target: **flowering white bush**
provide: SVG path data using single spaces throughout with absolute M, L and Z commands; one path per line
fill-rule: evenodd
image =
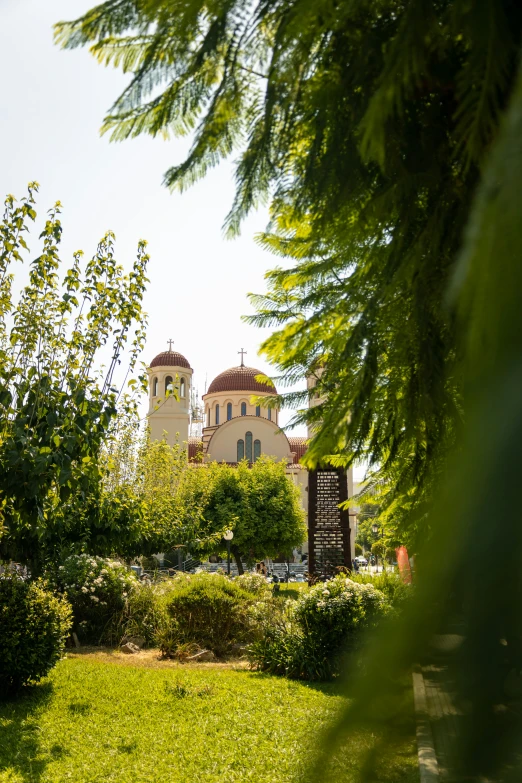
M 359 636 L 358 632 L 375 626 L 380 619 L 390 611 L 390 606 L 383 593 L 370 584 L 359 584 L 341 574 L 325 583 L 317 584 L 297 599 L 294 610 L 294 618 L 304 632 L 324 648 L 335 649 L 352 637 Z
M 383 593 L 371 585 L 356 583 L 342 574 L 324 583 L 319 583 L 303 594 L 294 602 L 289 602 L 283 622 L 276 616 L 263 624 L 263 636 L 252 644 L 249 650 L 249 657 L 252 665 L 259 669 L 297 679 L 318 680 L 327 679 L 337 672 L 342 653 L 359 645 L 365 631 L 374 627 L 382 617 L 391 611 L 390 605 Z M 263 615 L 262 606 L 256 609 L 259 615 Z
M 259 593 L 271 590 L 270 589 L 265 577 L 259 574 L 248 572 L 236 577 L 235 581 L 245 590 L 252 593 Z
M 66 595 L 72 606 L 74 618 L 74 627 L 80 639 L 85 642 L 98 643 L 102 640 L 106 629 L 114 615 L 122 610 L 129 592 L 139 583 L 134 574 L 118 561 L 83 554 L 69 556 L 58 569 L 55 575 L 56 588 Z

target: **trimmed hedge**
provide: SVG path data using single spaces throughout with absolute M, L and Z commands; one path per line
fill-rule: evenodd
M 218 574 L 196 574 L 183 580 L 166 597 L 166 610 L 170 620 L 170 625 L 161 642 L 160 647 L 164 655 L 172 655 L 178 647 L 188 644 L 194 644 L 210 650 L 219 656 L 226 654 L 234 644 L 243 643 L 250 640 L 250 630 L 249 609 L 255 599 L 254 595 L 246 590 L 238 583 Z
M 0 576 L 0 693 L 5 694 L 15 692 L 28 683 L 36 682 L 47 674 L 63 655 L 66 640 L 72 626 L 72 610 L 66 599 L 53 595 L 44 582 L 28 582 L 15 575 Z

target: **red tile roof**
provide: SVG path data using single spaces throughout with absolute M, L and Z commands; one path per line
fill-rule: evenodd
M 188 369 L 192 369 L 187 359 L 180 353 L 173 351 L 166 351 L 157 355 L 150 364 L 150 367 L 169 366 L 174 366 L 183 367 Z
M 201 438 L 193 437 L 189 437 L 188 442 L 188 458 L 189 462 L 197 462 L 201 461 L 200 455 L 203 453 L 203 443 Z
M 207 394 L 213 394 L 228 391 L 232 392 L 237 391 L 243 391 L 261 394 L 277 394 L 275 386 L 270 386 L 256 380 L 256 376 L 265 374 L 255 368 L 243 366 L 238 366 L 227 369 L 216 377 L 210 385 Z
M 290 446 L 291 450 L 294 454 L 294 458 L 293 460 L 294 464 L 298 464 L 300 460 L 307 450 L 308 446 L 307 441 L 309 439 L 302 437 L 289 437 L 288 439 Z

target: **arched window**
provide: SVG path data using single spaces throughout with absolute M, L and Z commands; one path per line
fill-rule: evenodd
M 256 439 L 254 442 L 254 462 L 260 457 L 261 453 L 261 444 L 260 440 Z
M 219 425 L 219 404 L 216 404 L 215 409 L 215 425 Z
M 152 393 L 153 397 L 154 397 L 158 396 L 159 388 L 158 379 L 156 376 L 153 380 L 152 387 Z
M 172 393 L 173 391 L 173 380 L 171 376 L 167 376 L 165 379 L 165 395 L 168 392 Z
M 241 404 L 241 416 L 246 416 L 246 404 L 247 403 L 243 402 Z
M 245 446 L 244 441 L 241 439 L 237 441 L 237 461 L 239 462 L 244 459 L 245 453 Z
M 271 408 L 268 408 L 268 420 L 272 421 L 271 420 L 272 416 L 271 415 Z
M 210 409 L 209 407 L 207 410 L 207 426 L 210 427 L 211 414 Z
M 253 437 L 251 432 L 246 432 L 245 437 L 245 453 L 246 459 L 251 463 L 253 458 L 252 449 L 252 441 Z
M 232 403 L 229 402 L 227 405 L 227 421 L 231 420 L 232 418 Z
M 182 378 L 180 384 L 180 397 L 185 397 L 185 389 L 186 387 L 185 380 L 186 379 Z
M 257 406 L 256 407 L 256 416 L 259 417 L 260 417 L 261 413 L 261 409 L 259 405 Z

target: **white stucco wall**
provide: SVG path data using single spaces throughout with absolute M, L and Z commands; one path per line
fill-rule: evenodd
M 245 435 L 248 431 L 252 433 L 253 441 L 260 440 L 261 444 L 261 453 L 279 459 L 287 458 L 291 461 L 291 449 L 286 435 L 280 431 L 276 423 L 254 415 L 248 415 L 234 418 L 218 427 L 214 432 L 209 442 L 206 459 L 218 461 L 237 462 L 237 441 L 241 439 L 245 440 Z

